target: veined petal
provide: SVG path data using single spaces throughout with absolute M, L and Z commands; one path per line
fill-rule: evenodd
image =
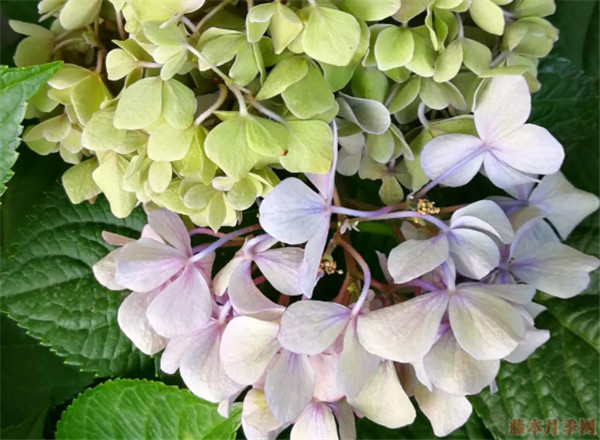
M 493 269 L 498 266 L 500 259 L 500 253 L 497 245 L 490 237 L 483 233 L 469 229 L 460 228 L 456 229 L 452 229 L 448 234 L 450 254 L 458 272 L 470 278 L 479 280 L 489 273 Z
M 599 267 L 599 260 L 595 257 L 587 255 L 566 245 L 558 243 L 549 243 L 530 250 L 526 253 L 520 253 L 510 267 L 512 273 L 528 284 L 548 294 L 561 298 L 569 298 L 583 291 L 589 285 L 590 279 L 589 273 Z
M 257 254 L 254 258 L 255 263 L 272 286 L 281 293 L 288 295 L 302 295 L 299 285 L 299 269 L 304 257 L 304 252 L 302 249 L 293 247 L 284 247 L 286 248 L 271 249 Z
M 483 295 L 491 295 L 514 303 L 523 305 L 528 304 L 531 302 L 536 291 L 534 287 L 524 284 L 493 284 L 471 283 L 463 283 L 459 285 L 459 289 L 467 289 L 470 291 L 479 291 Z
M 348 308 L 337 303 L 309 300 L 297 302 L 289 306 L 282 316 L 281 321 L 281 326 L 278 338 L 283 347 L 295 353 L 315 355 L 321 353 L 335 341 L 349 321 L 351 312 Z
M 560 168 L 564 159 L 565 154 L 562 145 L 549 133 L 547 129 L 531 124 L 525 124 L 525 125 L 493 142 L 492 154 L 511 167 L 523 173 L 540 174 L 551 174 L 557 172 Z
M 366 350 L 381 357 L 399 362 L 409 362 L 420 360 L 429 350 L 434 342 L 444 313 L 448 303 L 448 296 L 446 292 L 435 292 L 421 295 L 396 305 L 358 316 L 357 329 L 359 340 Z
M 377 423 L 386 427 L 393 429 L 412 423 L 416 417 L 416 413 L 409 399 L 401 385 L 392 362 L 390 361 L 383 361 L 380 365 L 377 370 L 371 377 L 359 395 L 354 398 L 348 400 L 351 405 L 367 417 Z
M 156 290 L 154 291 L 142 293 L 138 292 L 132 292 L 122 303 L 119 308 L 117 317 L 120 328 L 139 350 L 148 355 L 154 355 L 165 347 L 167 341 L 157 333 L 151 326 L 146 316 L 146 309 L 160 291 Z
M 488 200 L 481 200 L 470 204 L 458 210 L 452 215 L 450 225 L 452 228 L 459 227 L 467 227 L 489 233 L 498 237 L 503 243 L 507 244 L 511 242 L 514 237 L 514 232 L 510 222 L 503 210 L 495 202 Z M 483 222 L 474 222 L 473 218 Z
M 313 236 L 315 229 L 320 229 L 324 223 L 329 223 L 329 206 L 325 200 L 297 178 L 288 178 L 278 184 L 263 201 L 259 208 L 260 216 L 259 221 L 265 231 L 280 241 L 289 244 L 299 244 L 307 241 Z
M 306 355 L 299 355 L 283 350 L 277 358 L 267 375 L 265 383 L 265 393 L 268 405 L 276 420 L 282 423 L 287 423 L 297 418 L 312 399 L 315 383 L 315 376 L 311 366 Z M 294 390 L 290 393 L 289 384 L 294 384 Z
M 550 337 L 550 332 L 545 329 L 539 330 L 534 328 L 533 326 L 529 326 L 526 331 L 525 336 L 519 345 L 515 349 L 515 350 L 502 359 L 511 363 L 520 363 L 527 359 L 535 350 L 546 342 L 547 342 Z
M 230 279 L 228 292 L 233 307 L 238 313 L 251 316 L 262 319 L 268 320 L 278 318 L 285 309 L 284 307 L 277 304 L 269 299 L 256 287 L 251 276 L 251 261 L 243 261 L 232 273 Z
M 450 299 L 449 310 L 450 325 L 457 341 L 464 350 L 476 359 L 481 360 L 500 359 L 513 351 L 523 338 L 525 333 L 524 321 L 517 309 L 504 300 L 488 294 L 460 285 Z
M 229 322 L 223 334 L 220 349 L 220 355 L 222 366 L 229 377 L 241 384 L 252 384 L 259 380 L 273 357 L 280 347 L 277 336 L 280 327 L 277 323 L 244 316 L 238 316 Z
M 147 213 L 148 223 L 157 234 L 169 244 L 188 256 L 189 257 L 192 255 L 191 250 L 191 242 L 189 233 L 182 220 L 176 213 L 163 209 L 151 211 Z
M 439 437 L 444 437 L 466 423 L 470 416 L 472 411 L 472 407 L 467 398 L 463 396 L 455 396 L 435 388 L 431 392 L 421 385 L 417 385 L 415 392 L 415 397 L 420 408 L 429 420 L 432 426 L 435 435 Z
M 496 76 L 490 80 L 481 97 L 478 97 L 474 115 L 475 124 L 479 135 L 486 143 L 491 143 L 516 130 L 525 124 L 531 112 L 531 99 L 528 84 L 522 76 Z
M 309 361 L 315 374 L 315 387 L 313 395 L 314 399 L 324 402 L 334 402 L 344 397 L 343 393 L 338 386 L 336 380 L 339 364 L 339 354 L 329 354 L 324 353 L 317 355 L 309 356 Z
M 390 253 L 388 261 L 388 269 L 395 282 L 400 284 L 414 279 L 426 273 L 431 271 L 446 261 L 449 255 L 449 246 L 448 239 L 445 233 L 441 233 L 437 236 L 426 240 L 408 240 L 395 247 Z
M 169 338 L 185 335 L 200 329 L 206 325 L 212 313 L 212 299 L 207 282 L 197 269 L 189 264 L 176 279 L 164 288 L 152 302 L 148 308 L 146 314 L 153 328 L 160 334 Z
M 305 247 L 303 260 L 299 270 L 300 276 L 300 286 L 303 294 L 309 298 L 311 298 L 315 286 L 318 280 L 319 268 L 329 232 L 329 216 L 326 222 L 319 224 L 316 228 L 312 230 L 312 236 L 308 241 Z
M 137 241 L 128 244 L 122 247 L 116 259 L 117 269 L 115 279 L 117 284 L 134 291 L 146 292 L 155 289 L 167 281 L 184 267 L 186 263 L 186 255 L 174 248 L 147 238 L 142 238 Z
M 359 341 L 356 328 L 357 324 L 357 320 L 353 318 L 348 325 L 344 337 L 343 348 L 338 369 L 337 380 L 339 387 L 345 395 L 351 398 L 357 396 L 378 367 L 380 358 L 367 352 Z
M 160 363 L 160 367 L 162 371 L 168 374 L 173 374 L 180 368 L 181 360 L 187 349 L 192 345 L 195 340 L 195 334 L 191 334 L 185 336 L 169 339 L 165 349 L 161 356 Z
M 290 435 L 290 440 L 338 440 L 336 424 L 332 411 L 324 404 L 320 402 L 316 402 L 309 405 L 304 411 L 292 428 Z
M 222 368 L 219 356 L 219 349 L 222 330 L 218 324 L 214 324 L 207 327 L 197 334 L 195 341 L 185 353 L 181 361 L 180 372 L 183 380 L 190 391 L 202 398 L 211 402 L 222 402 L 245 387 L 230 379 Z
M 484 155 L 483 142 L 478 138 L 474 136 L 463 134 L 446 134 L 437 137 L 428 142 L 423 149 L 420 156 L 421 166 L 425 174 L 431 179 L 437 179 L 461 161 L 472 156 L 472 159 L 457 167 L 455 171 L 449 173 L 447 176 L 440 180 L 441 184 L 452 187 L 456 187 L 464 185 L 470 181 L 477 173 L 481 167 Z M 481 149 L 481 154 L 475 153 Z
M 498 372 L 500 364 L 499 360 L 478 361 L 463 350 L 457 342 L 451 330 L 449 328 L 433 346 L 424 358 L 424 366 L 428 376 L 436 387 L 448 393 L 455 395 L 476 394 L 491 383 Z
M 513 168 L 495 156 L 495 152 L 487 152 L 484 157 L 484 166 L 485 174 L 494 185 L 502 189 L 535 182 L 538 180 L 532 175 L 521 172 Z

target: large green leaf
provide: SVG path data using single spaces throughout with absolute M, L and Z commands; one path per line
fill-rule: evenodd
M 83 393 L 73 403 L 63 414 L 57 428 L 56 438 L 60 440 L 77 439 L 190 439 L 198 440 L 207 439 L 234 439 L 241 420 L 241 405 L 237 404 L 232 407 L 229 419 L 222 418 L 217 411 L 217 405 L 201 400 L 190 392 L 158 382 L 134 380 L 117 380 L 104 383 Z
M 136 350 L 119 329 L 116 319 L 117 310 L 125 293 L 108 291 L 97 283 L 91 271 L 92 266 L 112 249 L 101 237 L 102 230 L 107 230 L 131 236 L 137 235 L 145 222 L 143 211 L 136 211 L 126 219 L 117 219 L 111 215 L 108 205 L 102 197 L 94 205 L 88 204 L 72 205 L 68 200 L 61 185 L 57 185 L 53 190 L 49 191 L 31 211 L 8 254 L 7 263 L 1 278 L 0 293 L 2 300 L 2 309 L 31 335 L 65 358 L 65 362 L 102 376 L 131 374 L 149 363 L 149 359 Z
M 17 159 L 17 154 L 16 150 L 20 142 L 19 136 L 24 128 L 20 125 L 24 117 L 26 108 L 26 101 L 49 79 L 62 67 L 62 61 L 24 68 L 9 68 L 0 65 L 0 102 L 2 107 L 0 113 L 0 196 L 6 189 L 6 184 L 14 174 L 11 169 Z
M 79 372 L 77 368 L 67 365 L 47 348 L 40 345 L 38 341 L 26 335 L 24 330 L 19 328 L 14 322 L 3 314 L 0 318 L 1 325 L 0 366 L 2 373 L 0 383 L 0 418 L 2 425 L 1 438 L 42 438 L 45 418 L 49 408 L 75 396 L 83 387 L 92 383 L 93 375 Z

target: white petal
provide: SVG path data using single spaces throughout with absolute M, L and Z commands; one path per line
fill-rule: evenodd
M 246 424 L 254 428 L 266 433 L 276 430 L 281 427 L 281 424 L 275 420 L 268 407 L 263 390 L 255 389 L 250 389 L 244 398 L 243 404 L 242 417 Z
M 550 243 L 560 243 L 560 240 L 550 225 L 539 216 L 528 219 L 521 226 L 516 229 L 515 237 L 511 246 L 509 257 L 519 261 L 524 255 L 525 259 L 529 253 L 543 245 Z M 510 217 L 512 222 L 518 214 L 518 211 Z M 523 210 L 528 210 L 528 207 Z M 532 208 L 536 210 L 537 208 Z
M 484 360 L 499 359 L 507 355 L 514 350 L 524 336 L 525 332 L 524 321 L 517 309 L 505 301 L 496 297 L 468 287 L 459 286 L 458 290 L 450 297 L 449 312 L 450 323 L 456 339 L 465 351 L 478 360 Z
M 526 331 L 525 337 L 515 350 L 502 359 L 511 363 L 520 363 L 527 359 L 535 350 L 546 342 L 547 342 L 550 337 L 550 332 L 544 329 L 540 330 L 536 329 L 533 327 L 529 327 Z
M 320 265 L 329 233 L 329 216 L 326 222 L 320 224 L 312 230 L 312 236 L 308 241 L 305 247 L 303 261 L 300 267 L 300 287 L 303 294 L 309 298 L 311 298 L 315 286 L 318 280 L 319 270 Z
M 424 366 L 428 376 L 436 387 L 448 393 L 456 395 L 477 394 L 492 382 L 498 372 L 500 364 L 500 360 L 477 361 L 460 347 L 450 329 L 448 329 L 433 346 L 424 359 Z
M 521 172 L 535 174 L 551 174 L 557 172 L 560 168 L 564 159 L 565 154 L 562 145 L 549 133 L 547 129 L 531 124 L 526 124 L 515 131 L 497 140 L 493 144 L 492 154 L 511 167 Z
M 340 364 L 338 370 L 337 380 L 340 388 L 344 394 L 350 397 L 355 397 L 363 388 L 368 380 L 376 370 L 380 361 L 379 357 L 373 355 L 366 351 L 359 341 L 356 328 L 357 320 L 353 319 L 348 325 L 344 337 L 344 345 L 340 360 Z
M 590 282 L 589 272 L 598 268 L 599 260 L 595 257 L 583 253 L 566 245 L 558 243 L 550 243 L 531 249 L 527 254 L 520 253 L 511 266 L 511 271 L 523 281 L 544 292 L 560 298 L 571 298 L 586 289 Z
M 222 330 L 219 325 L 210 325 L 197 334 L 195 342 L 188 349 L 181 360 L 180 373 L 185 384 L 192 392 L 202 398 L 211 402 L 221 402 L 245 387 L 235 382 L 228 377 L 222 367 L 219 357 L 219 348 Z
M 358 338 L 366 350 L 381 357 L 399 362 L 412 362 L 420 359 L 427 353 L 434 342 L 439 328 L 440 322 L 448 304 L 448 295 L 444 292 L 435 292 L 421 295 L 396 305 L 378 310 L 365 315 L 359 316 L 357 326 Z
M 170 338 L 185 335 L 200 329 L 208 322 L 212 312 L 212 299 L 209 288 L 205 279 L 194 266 L 188 265 L 176 279 L 164 288 L 147 309 L 147 316 L 152 326 L 159 334 Z
M 521 127 L 527 120 L 531 111 L 531 99 L 528 85 L 522 76 L 498 76 L 491 79 L 484 91 L 482 96 L 478 97 L 474 115 L 475 124 L 479 135 L 486 143 L 495 141 Z
M 309 360 L 315 374 L 315 387 L 313 395 L 316 400 L 324 402 L 334 402 L 344 397 L 343 393 L 338 386 L 336 381 L 339 363 L 339 355 L 322 353 L 318 355 L 309 356 Z
M 116 264 L 116 256 L 120 249 L 115 249 L 95 264 L 93 265 L 92 269 L 95 277 L 98 282 L 108 289 L 116 291 L 123 290 L 123 286 L 118 285 L 115 281 L 117 267 Z
M 183 222 L 179 216 L 173 212 L 163 209 L 151 211 L 147 214 L 149 224 L 156 233 L 169 244 L 187 255 L 188 257 L 191 256 L 191 242 L 189 233 Z
M 518 185 L 528 184 L 536 181 L 536 179 L 533 175 L 520 172 L 505 163 L 496 157 L 493 152 L 487 152 L 484 157 L 484 166 L 485 174 L 493 184 L 500 188 L 504 189 Z
M 451 222 L 451 227 L 469 227 L 491 233 L 501 239 L 502 242 L 506 244 L 510 243 L 514 237 L 514 232 L 510 222 L 503 210 L 495 202 L 488 200 L 481 200 L 470 204 L 458 210 L 452 215 Z M 472 222 L 472 217 L 481 220 L 488 226 L 478 223 Z
M 415 391 L 415 397 L 420 408 L 429 420 L 436 436 L 441 437 L 446 436 L 467 422 L 472 412 L 472 407 L 467 398 L 463 396 L 455 396 L 436 389 L 429 391 L 424 387 L 419 385 Z
M 251 276 L 251 261 L 244 261 L 235 269 L 231 275 L 229 285 L 229 297 L 233 307 L 238 313 L 251 316 L 262 319 L 268 320 L 278 318 L 285 309 L 284 307 L 275 303 L 269 299 L 256 287 Z
M 410 281 L 426 273 L 431 271 L 446 261 L 449 255 L 449 245 L 447 237 L 445 233 L 441 233 L 437 236 L 426 240 L 408 240 L 395 247 L 391 252 L 388 259 L 388 269 L 395 282 L 399 284 Z
M 489 273 L 493 269 L 498 266 L 500 259 L 500 253 L 497 245 L 490 237 L 480 232 L 468 229 L 458 228 L 460 229 L 454 229 L 448 233 L 450 254 L 458 272 L 470 278 L 479 280 Z
M 282 315 L 280 332 L 278 338 L 283 347 L 293 352 L 312 355 L 321 353 L 335 341 L 342 331 L 350 318 L 350 310 L 346 307 L 336 303 L 308 300 L 303 300 L 290 305 Z
M 439 181 L 444 185 L 452 187 L 456 187 L 464 185 L 470 181 L 477 173 L 481 167 L 484 155 L 483 142 L 478 138 L 474 136 L 462 134 L 445 134 L 437 137 L 428 142 L 423 149 L 420 156 L 421 166 L 425 174 L 431 179 L 437 179 L 448 170 L 480 149 L 482 154 L 478 154 Z
M 280 241 L 289 244 L 299 244 L 308 241 L 313 235 L 315 230 L 319 228 L 325 223 L 329 224 L 329 207 L 325 200 L 297 178 L 288 178 L 278 184 L 261 203 L 259 210 L 260 214 L 259 221 L 265 231 Z
M 467 289 L 470 291 L 479 291 L 483 295 L 492 295 L 505 300 L 518 304 L 527 304 L 531 302 L 536 291 L 534 287 L 523 284 L 492 284 L 470 283 L 463 283 L 458 286 L 462 289 Z
M 221 363 L 227 375 L 240 384 L 252 384 L 260 379 L 271 360 L 280 347 L 276 337 L 280 326 L 274 322 L 264 321 L 244 316 L 238 316 L 229 322 L 223 333 L 220 350 Z
M 413 422 L 416 416 L 415 410 L 401 385 L 392 362 L 388 361 L 383 361 L 379 367 L 356 398 L 348 399 L 349 403 L 356 409 L 373 421 L 379 424 L 392 429 L 407 425 Z
M 136 240 L 131 238 L 127 237 L 108 231 L 102 231 L 102 237 L 105 242 L 114 246 L 122 246 Z
M 275 418 L 281 423 L 287 423 L 297 418 L 312 399 L 315 383 L 315 375 L 306 355 L 297 355 L 284 349 L 277 358 L 267 376 L 264 389 L 268 404 L 271 411 Z M 293 393 L 289 388 L 290 384 L 294 384 Z
M 115 283 L 131 290 L 143 292 L 153 290 L 167 281 L 184 267 L 186 263 L 186 256 L 174 248 L 147 238 L 141 238 L 140 240 L 128 244 L 121 248 L 116 258 L 117 268 Z
M 148 355 L 154 355 L 165 347 L 167 341 L 153 330 L 146 316 L 146 309 L 156 296 L 158 291 L 145 292 L 147 293 L 133 292 L 122 302 L 119 308 L 117 317 L 119 325 L 121 329 L 140 351 Z
M 290 440 L 338 440 L 337 430 L 334 417 L 330 409 L 324 403 L 316 402 L 308 406 L 294 425 L 290 433 Z
M 272 286 L 281 293 L 288 295 L 298 295 L 302 294 L 299 285 L 299 269 L 305 253 L 302 249 L 293 247 L 286 247 L 284 248 L 272 249 L 260 253 L 255 256 L 254 261 L 260 270 Z
M 566 179 L 562 173 L 558 172 L 544 177 L 539 184 L 533 191 L 529 198 L 529 202 L 541 209 L 544 214 L 559 232 L 563 239 L 566 239 L 575 227 L 586 217 L 597 210 L 599 206 L 599 200 L 596 195 L 577 189 L 570 183 Z
M 193 334 L 175 338 L 169 339 L 166 348 L 161 356 L 160 367 L 162 371 L 168 374 L 174 374 L 180 367 L 182 357 L 195 340 L 195 334 Z

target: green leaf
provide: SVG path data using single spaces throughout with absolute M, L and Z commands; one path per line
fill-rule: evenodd
M 118 308 L 124 297 L 123 293 L 108 291 L 97 283 L 90 268 L 112 249 L 100 236 L 104 230 L 136 237 L 145 223 L 144 213 L 139 210 L 123 220 L 116 219 L 110 213 L 106 201 L 102 198 L 91 204 L 72 205 L 66 196 L 61 185 L 57 185 L 40 200 L 26 220 L 9 253 L 1 279 L 2 309 L 30 334 L 59 355 L 64 357 L 67 364 L 79 366 L 82 371 L 95 372 L 98 376 L 124 375 L 147 364 L 148 358 L 135 349 L 119 329 L 116 318 Z
M 38 341 L 27 335 L 24 329 L 19 328 L 14 321 L 2 314 L 0 318 L 1 322 L 0 366 L 3 372 L 0 386 L 2 429 L 1 434 L 2 438 L 27 438 L 38 439 L 43 438 L 44 421 L 49 408 L 71 398 L 85 386 L 92 383 L 94 379 L 93 375 L 79 372 L 75 367 L 67 365 L 47 348 L 40 345 Z
M 18 154 L 16 150 L 20 142 L 19 136 L 23 133 L 21 123 L 24 117 L 26 108 L 26 101 L 47 81 L 61 68 L 63 62 L 55 62 L 49 64 L 24 68 L 13 68 L 0 67 L 0 100 L 2 107 L 0 114 L 0 196 L 6 191 L 6 184 L 14 174 L 11 169 L 17 160 Z
M 197 440 L 212 439 L 233 440 L 241 421 L 241 405 L 234 405 L 227 420 L 217 413 L 217 405 L 203 401 L 188 391 L 164 384 L 160 382 L 120 379 L 106 382 L 82 393 L 63 414 L 57 427 L 56 438 L 60 440 L 83 439 L 193 439 Z
M 345 66 L 351 61 L 359 45 L 361 37 L 361 31 L 359 23 L 352 15 L 338 10 L 325 7 L 319 7 L 315 5 L 311 7 L 310 15 L 306 23 L 302 39 L 302 45 L 306 54 L 319 61 L 338 66 Z

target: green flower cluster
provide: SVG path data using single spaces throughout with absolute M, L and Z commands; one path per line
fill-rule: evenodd
M 469 113 L 475 92 L 484 79 L 498 74 L 524 75 L 532 91 L 538 90 L 537 60 L 550 52 L 558 31 L 542 17 L 554 13 L 554 0 L 306 0 L 246 1 L 164 0 L 43 0 L 38 4 L 42 19 L 53 18 L 49 28 L 22 22 L 10 22 L 14 30 L 26 36 L 16 51 L 15 64 L 25 66 L 60 59 L 66 61 L 62 70 L 30 100 L 28 115 L 42 121 L 25 132 L 24 141 L 39 154 L 58 152 L 72 166 L 62 177 L 69 198 L 76 204 L 105 193 L 116 216 L 125 218 L 139 202 L 161 206 L 190 217 L 195 224 L 216 229 L 237 224 L 243 211 L 269 192 L 278 181 L 275 169 L 294 173 L 327 173 L 332 160 L 332 131 L 328 123 L 337 118 L 341 148 L 338 172 L 382 181 L 380 196 L 388 204 L 404 199 L 403 186 L 414 191 L 426 181 L 418 160 L 420 148 L 436 134 L 451 132 L 471 133 L 474 129 Z

